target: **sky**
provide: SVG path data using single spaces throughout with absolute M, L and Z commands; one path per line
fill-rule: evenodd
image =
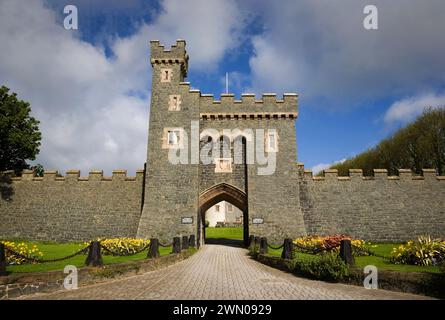
M 59 170 L 80 169 L 85 176 L 89 170 L 102 170 L 109 175 L 113 169 L 127 169 L 130 176 L 143 166 L 146 158 L 151 84 L 151 67 L 149 63 L 149 40 L 156 39 L 168 47 L 178 39 L 185 39 L 190 58 L 188 77 L 192 87 L 218 96 L 225 91 L 225 74 L 229 72 L 229 91 L 239 98 L 243 92 L 254 92 L 260 99 L 262 92 L 276 92 L 279 98 L 284 92 L 297 92 L 299 117 L 296 122 L 298 161 L 317 171 L 357 154 L 371 147 L 411 121 L 427 106 L 445 106 L 445 42 L 442 35 L 445 28 L 445 2 L 441 0 L 376 0 L 370 1 L 352 0 L 282 0 L 278 1 L 256 0 L 170 0 L 154 1 L 132 0 L 69 0 L 0 0 L 0 84 L 8 87 L 22 99 L 30 102 L 33 115 L 41 122 L 42 146 L 35 163 L 41 163 L 45 168 Z M 364 7 L 372 3 L 378 10 L 378 30 L 368 30 L 363 27 Z M 63 8 L 70 3 L 78 8 L 78 30 L 65 30 Z

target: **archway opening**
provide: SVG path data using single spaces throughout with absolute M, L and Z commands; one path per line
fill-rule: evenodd
M 248 219 L 247 196 L 244 192 L 237 188 L 227 184 L 222 183 L 208 189 L 200 194 L 199 201 L 198 226 L 198 243 L 216 243 L 234 245 L 247 245 L 249 235 L 248 224 Z

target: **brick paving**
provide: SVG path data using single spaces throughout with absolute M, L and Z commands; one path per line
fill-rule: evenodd
M 300 278 L 293 275 L 262 264 L 250 258 L 247 254 L 247 250 L 237 247 L 214 244 L 207 244 L 191 257 L 174 265 L 158 270 L 139 275 L 82 287 L 76 290 L 68 291 L 67 290 L 21 297 L 21 299 L 196 299 L 200 300 L 207 299 L 340 299 L 426 299 L 427 297 L 381 290 L 371 290 L 355 286 L 328 283 Z

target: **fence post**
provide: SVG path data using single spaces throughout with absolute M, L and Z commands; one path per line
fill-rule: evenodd
M 195 248 L 195 235 L 193 234 L 191 235 L 190 236 L 188 242 L 190 248 Z
M 156 258 L 160 257 L 159 248 L 159 242 L 157 238 L 151 238 L 150 241 L 149 252 L 148 250 L 147 257 L 150 258 Z
M 254 251 L 255 253 L 258 248 L 259 250 L 260 242 L 260 237 L 256 236 L 255 235 L 254 242 Z
M 182 239 L 182 250 L 188 250 L 189 246 L 188 243 L 189 239 L 188 241 L 188 236 L 183 236 Z
M 281 258 L 286 259 L 292 259 L 292 255 L 293 245 L 292 239 L 286 238 L 284 241 L 282 254 L 281 257 Z
M 181 252 L 181 248 L 180 239 L 179 237 L 175 237 L 174 236 L 173 241 L 172 253 L 179 253 Z
M 88 266 L 101 266 L 103 265 L 103 261 L 101 255 L 101 249 L 100 242 L 98 241 L 92 241 L 89 247 L 88 255 L 86 259 L 85 264 Z
M 255 248 L 254 249 L 255 243 L 255 237 L 254 235 L 250 235 L 249 237 L 249 241 L 248 246 L 249 251 L 253 252 Z
M 354 265 L 355 263 L 354 258 L 352 254 L 352 250 L 351 241 L 347 239 L 340 241 L 340 256 L 343 261 L 347 264 L 350 265 Z
M 7 274 L 6 269 L 6 264 L 7 266 L 6 260 L 6 256 L 5 245 L 2 243 L 0 243 L 0 277 L 1 275 L 5 275 Z
M 262 254 L 268 253 L 268 247 L 267 238 L 265 237 L 261 237 L 260 240 L 260 246 L 259 253 Z

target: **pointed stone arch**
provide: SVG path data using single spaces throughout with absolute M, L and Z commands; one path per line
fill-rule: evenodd
M 245 244 L 247 244 L 248 238 L 248 205 L 247 194 L 243 191 L 233 186 L 226 183 L 220 183 L 209 188 L 202 192 L 199 196 L 199 208 L 200 222 L 204 223 L 205 212 L 214 205 L 222 201 L 226 201 L 230 203 L 235 206 L 243 212 L 244 241 Z M 201 230 L 202 226 L 198 222 L 198 238 L 200 238 Z

